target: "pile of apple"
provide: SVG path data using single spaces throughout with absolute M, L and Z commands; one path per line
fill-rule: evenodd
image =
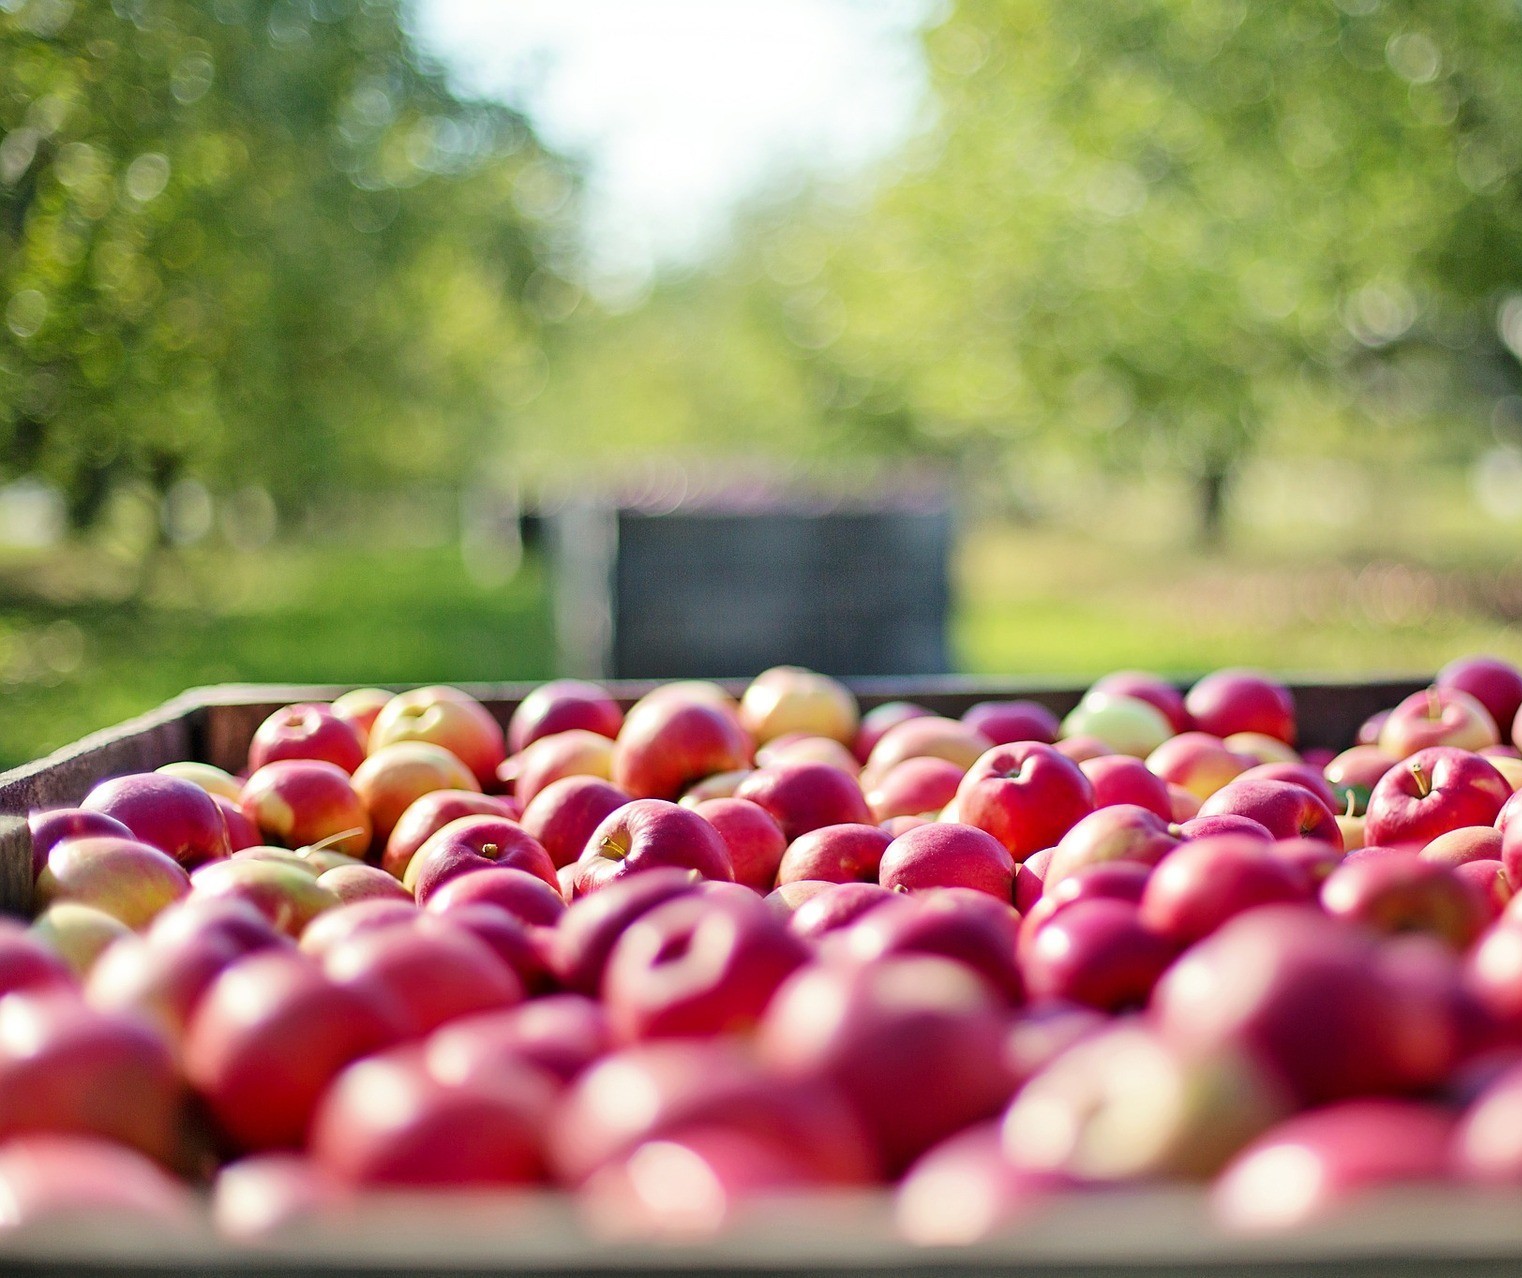
M 236 1240 L 342 1218 L 376 1188 L 561 1186 L 601 1228 L 666 1236 L 712 1234 L 761 1199 L 893 1184 L 899 1229 L 918 1243 L 967 1243 L 997 1233 L 1059 1196 L 1161 1178 L 1205 1182 L 1224 1229 L 1299 1227 L 1387 1185 L 1433 1181 L 1522 1185 L 1522 852 L 1521 672 L 1492 658 L 1467 658 L 1365 725 L 1345 752 L 1296 752 L 1296 712 L 1288 689 L 1257 671 L 1217 671 L 1188 690 L 1136 672 L 1102 678 L 1063 722 L 1033 701 L 982 703 L 955 720 L 902 701 L 859 711 L 840 683 L 794 667 L 766 671 L 737 700 L 712 683 L 669 683 L 625 711 L 599 686 L 557 680 L 525 698 L 504 730 L 480 703 L 452 688 L 357 692 L 276 712 L 255 733 L 241 778 L 196 762 L 105 780 L 77 808 L 32 814 L 37 919 L 0 928 L 0 1226 L 115 1213 L 167 1228 L 192 1228 L 208 1190 L 215 1226 Z

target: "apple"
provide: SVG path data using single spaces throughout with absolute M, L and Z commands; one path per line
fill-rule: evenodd
M 430 1073 L 421 1050 L 404 1046 L 359 1060 L 345 1067 L 322 1098 L 311 1121 L 310 1154 L 317 1164 L 342 1182 L 371 1187 L 479 1187 L 531 1184 L 543 1178 L 543 1122 L 538 1112 L 547 1098 L 543 1094 L 478 1079 L 445 1084 Z M 377 1096 L 386 1097 L 386 1104 L 374 1103 Z
M 711 775 L 696 782 L 684 791 L 679 801 L 682 806 L 693 807 L 698 803 L 713 798 L 728 798 L 733 797 L 740 784 L 755 769 L 745 768 Z
M 1346 807 L 1346 800 L 1338 795 L 1322 773 L 1306 764 L 1298 762 L 1277 761 L 1258 764 L 1241 774 L 1236 780 L 1241 782 L 1262 780 L 1291 782 L 1300 785 L 1322 800 L 1329 810 L 1335 813 Z
M 758 1043 L 761 1061 L 785 1078 L 831 1085 L 848 1101 L 871 1136 L 886 1171 L 897 1175 L 936 1142 L 973 1122 L 993 1116 L 1007 1100 L 1014 1084 L 1002 1051 L 1006 1020 L 1001 1002 L 987 984 L 960 964 L 934 957 L 885 958 L 869 965 L 813 966 L 801 970 L 778 991 L 763 1018 Z M 944 1085 L 947 1078 L 958 1079 L 955 1088 Z
M 902 896 L 874 882 L 825 883 L 819 892 L 797 906 L 787 917 L 787 924 L 795 934 L 814 942 L 839 929 L 848 927 L 865 914 L 884 905 L 902 901 Z
M 660 903 L 691 891 L 703 879 L 698 871 L 674 866 L 666 868 L 653 867 L 639 874 L 616 878 L 596 892 L 572 901 L 555 931 L 552 955 L 555 971 L 566 989 L 592 997 L 598 996 L 608 956 L 618 938 L 637 917 Z
M 756 1024 L 781 983 L 810 958 L 809 947 L 754 896 L 719 902 L 695 892 L 664 902 L 632 922 L 609 955 L 601 992 L 613 1025 L 623 1040 L 725 1034 L 748 1030 Z
M 675 800 L 694 783 L 710 775 L 748 768 L 752 759 L 754 745 L 731 711 L 712 705 L 671 695 L 638 703 L 627 715 L 614 748 L 611 779 L 618 787 L 636 798 Z
M 351 1214 L 355 1205 L 353 1192 L 303 1154 L 272 1152 L 236 1159 L 219 1169 L 212 1187 L 211 1214 L 218 1235 L 244 1245 L 278 1242 L 306 1230 L 325 1226 L 354 1228 Z
M 828 764 L 786 764 L 757 770 L 744 780 L 736 790 L 734 797 L 751 801 L 761 807 L 777 822 L 788 844 L 805 834 L 822 827 L 841 824 L 871 822 L 872 814 L 857 778 Z
M 388 928 L 397 923 L 409 923 L 418 917 L 418 906 L 410 899 L 388 897 L 346 902 L 327 911 L 313 920 L 302 932 L 298 943 L 302 952 L 320 960 L 330 950 L 353 936 L 376 929 Z
M 1137 905 L 1120 899 L 1098 897 L 1071 903 L 1039 928 L 1021 948 L 1020 964 L 1027 991 L 1032 999 L 1062 999 L 1113 1013 L 1145 1005 L 1154 986 L 1177 952 L 1177 945 L 1144 925 Z
M 563 1084 L 570 1083 L 596 1061 L 616 1048 L 608 1011 L 602 1003 L 576 993 L 557 993 L 540 997 L 515 1007 L 462 1018 L 432 1035 L 426 1047 L 432 1073 L 446 1080 L 499 1069 L 502 1064 L 529 1063 Z
M 236 954 L 250 953 L 260 949 L 287 947 L 292 943 L 289 937 L 278 931 L 265 915 L 250 903 L 230 898 L 220 898 L 194 894 L 162 911 L 148 928 L 146 935 L 153 943 L 173 946 L 191 939 L 205 939 Z
M 1056 715 L 1044 705 L 1031 700 L 979 701 L 962 715 L 962 723 L 980 732 L 996 746 L 1022 741 L 1033 741 L 1050 744 L 1056 741 L 1060 730 L 1060 723 Z
M 971 1126 L 934 1145 L 909 1168 L 894 1194 L 894 1221 L 899 1233 L 915 1245 L 926 1247 L 967 1246 L 1002 1236 L 1052 1205 L 1060 1193 L 1076 1187 L 1070 1178 L 1018 1168 L 1003 1154 L 999 1123 L 990 1121 Z
M 936 814 L 952 802 L 966 770 L 948 760 L 930 756 L 923 756 L 905 760 L 885 773 L 865 796 L 874 817 L 880 822 L 899 816 L 910 815 Z
M 1153 675 L 1136 671 L 1121 671 L 1109 674 L 1096 681 L 1089 690 L 1091 695 L 1124 696 L 1147 701 L 1161 712 L 1168 721 L 1173 735 L 1188 732 L 1195 726 L 1185 706 L 1183 693 L 1172 683 Z
M 80 981 L 86 977 L 105 950 L 120 939 L 133 935 L 130 928 L 112 915 L 98 908 L 71 901 L 61 901 L 49 907 L 36 917 L 29 929 L 32 935 L 60 956 Z
M 353 775 L 353 787 L 371 818 L 374 842 L 384 847 L 395 827 L 410 806 L 428 792 L 446 790 L 480 791 L 481 787 L 468 767 L 446 748 L 426 741 L 401 741 L 374 749 Z
M 740 701 L 741 723 L 759 745 L 791 732 L 827 737 L 848 746 L 854 741 L 859 724 L 859 712 L 854 695 L 836 680 L 799 667 L 779 666 L 764 671 L 749 684 Z
M 212 799 L 223 821 L 230 851 L 234 854 L 251 847 L 258 846 L 263 842 L 263 837 L 257 826 L 244 814 L 237 801 L 228 799 L 220 794 L 212 794 Z
M 1341 831 L 1329 806 L 1304 786 L 1288 781 L 1238 779 L 1224 786 L 1202 804 L 1199 816 L 1234 815 L 1247 816 L 1263 825 L 1276 838 L 1310 837 L 1325 841 L 1340 849 L 1342 841 Z
M 1167 787 L 1170 801 L 1170 814 L 1173 822 L 1179 824 L 1193 819 L 1198 816 L 1202 801 L 1182 787 L 1169 783 Z
M 492 906 L 504 910 L 528 926 L 553 928 L 564 914 L 566 906 L 558 888 L 550 886 L 540 877 L 509 865 L 477 869 L 449 880 L 429 895 L 426 906 L 430 912 L 448 914 L 451 910 L 467 904 Z
M 955 888 L 906 899 L 900 897 L 889 906 L 870 908 L 832 936 L 830 955 L 844 955 L 857 962 L 877 962 L 888 956 L 930 955 L 958 962 L 980 975 L 1013 1006 L 1023 1001 L 1023 983 L 1014 955 L 1014 943 L 1020 925 L 1017 913 L 983 893 Z
M 991 895 L 1006 903 L 1012 898 L 1014 861 L 1002 842 L 976 826 L 950 823 L 937 823 L 918 827 L 894 839 L 884 851 L 879 866 L 879 883 L 894 891 L 915 891 L 943 887 L 971 888 Z
M 1450 868 L 1409 854 L 1350 861 L 1335 869 L 1322 886 L 1319 899 L 1327 914 L 1391 934 L 1420 931 L 1438 936 L 1460 951 L 1466 949 L 1482 932 L 1488 920 L 1484 900 L 1472 885 L 1456 876 Z
M 367 751 L 351 724 L 336 715 L 329 705 L 318 703 L 299 703 L 277 710 L 264 720 L 254 732 L 248 751 L 248 770 L 254 772 L 273 761 L 287 759 L 318 759 L 332 764 L 351 775 L 364 760 Z
M 611 783 L 587 776 L 573 776 L 549 783 L 524 810 L 521 820 L 524 829 L 541 843 L 558 870 L 573 864 L 580 857 L 592 833 L 605 818 L 630 800 L 630 796 Z
M 1092 786 L 1095 809 L 1115 804 L 1129 804 L 1147 808 L 1166 820 L 1172 820 L 1173 806 L 1167 783 L 1150 771 L 1142 761 L 1134 756 L 1117 754 L 1100 756 L 1080 761 L 1079 767 Z
M 1173 735 L 1173 728 L 1165 715 L 1150 702 L 1131 696 L 1090 692 L 1061 722 L 1062 737 L 1093 737 L 1105 743 L 1113 753 L 1145 758 Z
M 405 742 L 428 742 L 444 748 L 465 764 L 482 790 L 494 785 L 497 771 L 507 755 L 503 728 L 480 702 L 455 688 L 424 687 L 397 694 L 378 713 L 369 732 L 368 750 L 371 757 L 389 745 Z
M 1047 848 L 1035 852 L 1017 865 L 1014 889 L 1014 905 L 1022 914 L 1029 911 L 1044 892 L 1046 877 L 1055 848 Z
M 889 701 L 869 709 L 863 714 L 853 745 L 853 751 L 859 763 L 864 765 L 881 737 L 891 728 L 910 719 L 924 717 L 934 717 L 933 712 L 923 706 L 903 701 Z
M 1370 1191 L 1395 1185 L 1448 1180 L 1455 1119 L 1445 1108 L 1427 1102 L 1381 1098 L 1358 1098 L 1292 1117 L 1262 1134 L 1238 1154 L 1213 1188 L 1210 1201 L 1215 1219 L 1228 1230 L 1251 1233 L 1298 1229 L 1345 1208 Z
M 1022 916 L 1017 939 L 1020 949 L 1027 948 L 1039 930 L 1062 910 L 1079 901 L 1104 898 L 1139 904 L 1152 871 L 1152 866 L 1129 860 L 1110 860 L 1082 866 L 1052 885 Z
M 1140 919 L 1146 926 L 1184 947 L 1212 933 L 1232 916 L 1265 904 L 1306 902 L 1311 890 L 1303 872 L 1275 854 L 1266 842 L 1249 836 L 1220 835 L 1186 841 L 1159 864 L 1148 881 L 1140 905 Z
M 767 768 L 789 763 L 824 763 L 854 776 L 860 774 L 861 766 L 849 748 L 838 741 L 825 736 L 806 736 L 794 733 L 779 737 L 758 748 L 755 758 L 757 766 Z
M 60 808 L 32 812 L 27 819 L 32 849 L 32 876 L 34 880 L 42 872 L 52 848 L 64 840 L 83 837 L 106 836 L 124 839 L 133 839 L 132 832 L 121 822 L 104 814 L 76 808 Z
M 1383 776 L 1371 792 L 1365 824 L 1365 841 L 1370 844 L 1384 846 L 1424 845 L 1440 835 L 1463 826 L 1494 824 L 1511 793 L 1504 779 L 1486 759 L 1461 749 L 1438 746 L 1418 751 Z
M 0 996 L 19 990 L 56 988 L 69 989 L 76 986 L 77 977 L 58 952 L 15 920 L 0 917 Z
M 733 882 L 734 873 L 726 846 L 717 831 L 697 813 L 660 799 L 637 799 L 615 810 L 595 829 L 574 869 L 574 894 L 579 898 L 629 875 L 661 866 L 696 871 L 702 878 Z
M 107 948 L 90 972 L 85 987 L 86 1001 L 99 1010 L 136 1016 L 152 1024 L 175 1050 L 179 1049 L 196 1006 L 216 976 L 246 951 L 211 930 L 164 940 L 137 935 L 118 940 Z
M 1378 745 L 1383 752 L 1398 759 L 1405 759 L 1419 751 L 1438 746 L 1474 751 L 1497 744 L 1500 739 L 1499 729 L 1484 707 L 1467 693 L 1451 688 L 1432 687 L 1410 695 L 1392 709 L 1381 730 Z
M 213 765 L 196 761 L 173 761 L 154 769 L 159 774 L 175 777 L 198 785 L 214 798 L 219 796 L 236 804 L 240 794 L 242 782 L 226 771 Z
M 1485 921 L 1487 926 L 1501 916 L 1515 892 L 1502 862 L 1496 859 L 1472 860 L 1451 868 L 1454 874 L 1477 892 L 1485 907 Z
M 1221 738 L 1203 732 L 1191 731 L 1169 738 L 1145 759 L 1148 769 L 1170 784 L 1180 786 L 1202 801 L 1254 765 L 1253 760 L 1230 749 Z
M 758 804 L 742 798 L 715 798 L 698 803 L 690 809 L 711 824 L 720 835 L 728 850 L 736 881 L 760 894 L 768 893 L 776 883 L 778 869 L 787 847 L 787 840 L 776 820 Z
M 245 784 L 240 801 L 241 810 L 266 839 L 291 848 L 320 844 L 347 854 L 363 857 L 371 845 L 372 825 L 367 807 L 344 771 L 329 762 L 306 759 L 286 759 L 271 763 L 254 772 Z
M 1293 696 L 1286 686 L 1259 671 L 1247 669 L 1223 669 L 1204 676 L 1186 693 L 1185 706 L 1197 729 L 1223 739 L 1235 733 L 1246 732 L 1260 733 L 1293 746 L 1296 740 L 1296 723 Z
M 57 902 L 70 901 L 99 908 L 134 929 L 146 926 L 161 910 L 190 893 L 190 877 L 178 862 L 155 847 L 129 838 L 105 837 L 72 838 L 55 845 L 36 884 L 35 901 L 43 909 Z
M 1522 1099 L 1522 1068 L 1513 1063 L 1505 1066 L 1481 1088 L 1454 1131 L 1454 1160 L 1458 1171 L 1466 1179 L 1477 1183 L 1510 1186 L 1522 1182 Z
M 1374 786 L 1399 760 L 1374 745 L 1359 745 L 1339 753 L 1323 770 L 1323 775 L 1338 797 L 1337 809 L 1345 808 L 1350 793 L 1356 798 L 1355 816 L 1366 810 L 1368 798 Z
M 153 1240 L 160 1246 L 194 1239 L 198 1223 L 197 1204 L 190 1189 L 149 1158 L 116 1142 L 87 1135 L 41 1132 L 14 1138 L 0 1148 L 0 1197 L 4 1202 L 0 1225 L 9 1240 L 46 1239 L 54 1245 L 78 1232 L 107 1232 L 112 1239 Z
M 966 724 L 944 717 L 929 715 L 908 718 L 888 728 L 874 745 L 863 768 L 862 783 L 864 789 L 873 789 L 880 778 L 906 759 L 926 756 L 946 759 L 965 769 L 970 767 L 994 745 L 985 735 Z
M 244 957 L 224 970 L 205 993 L 191 1022 L 185 1046 L 185 1074 L 234 1148 L 246 1151 L 303 1147 L 314 1107 L 335 1075 L 349 1062 L 394 1043 L 400 1031 L 396 1012 L 368 990 L 334 983 L 311 959 L 291 951 L 270 950 Z
M 606 781 L 612 777 L 614 742 L 596 733 L 577 729 L 538 738 L 504 766 L 503 780 L 508 770 L 512 770 L 513 794 L 524 808 L 549 784 L 568 776 L 590 776 Z
M 1119 860 L 1134 861 L 1147 866 L 1155 865 L 1180 845 L 1179 829 L 1147 809 L 1128 804 L 1117 804 L 1095 810 L 1076 823 L 1053 848 L 1044 879 L 1047 891 L 1083 867 Z
M 155 773 L 136 773 L 100 782 L 85 796 L 80 808 L 110 816 L 128 828 L 133 837 L 163 851 L 188 869 L 230 854 L 224 823 L 209 794 L 198 785 L 176 777 Z
M 1313 893 L 1318 892 L 1321 885 L 1331 873 L 1357 852 L 1344 854 L 1332 845 L 1317 839 L 1293 838 L 1269 841 L 1268 847 L 1274 856 L 1292 866 L 1303 876 Z
M 862 882 L 878 883 L 882 855 L 896 836 L 878 826 L 861 823 L 845 823 L 821 827 L 803 835 L 789 844 L 779 865 L 777 879 L 779 886 L 807 880 L 835 883 Z
M 336 867 L 317 874 L 317 883 L 335 896 L 341 904 L 368 899 L 396 899 L 410 902 L 413 895 L 392 875 L 378 867 L 362 863 Z
M 1179 824 L 1179 837 L 1184 841 L 1224 834 L 1243 835 L 1258 839 L 1266 843 L 1274 842 L 1274 836 L 1261 822 L 1239 814 L 1221 814 L 1210 816 L 1198 816 Z
M 1493 825 L 1459 827 L 1441 834 L 1424 846 L 1419 853 L 1421 859 L 1454 868 L 1470 862 L 1488 860 L 1500 862 L 1503 858 L 1503 835 Z
M 538 685 L 520 702 L 510 718 L 507 734 L 507 748 L 515 756 L 537 739 L 574 729 L 594 732 L 609 739 L 617 738 L 623 722 L 623 712 L 610 694 L 598 685 L 580 680 L 560 679 Z
M 469 815 L 490 815 L 516 821 L 521 813 L 511 800 L 470 790 L 440 789 L 424 794 L 407 807 L 391 831 L 380 859 L 380 866 L 399 880 L 403 878 L 411 859 L 426 840 L 453 820 Z
M 1113 746 L 1097 737 L 1090 735 L 1063 737 L 1056 742 L 1054 746 L 1058 753 L 1076 763 L 1081 763 L 1087 760 L 1111 755 L 1115 752 Z
M 426 905 L 433 893 L 455 877 L 497 865 L 520 869 L 536 876 L 558 894 L 559 886 L 555 868 L 546 851 L 516 822 L 498 816 L 478 815 L 458 818 L 430 836 L 409 862 L 403 883 L 420 905 Z
M 317 883 L 316 878 L 306 868 L 262 860 L 234 860 L 206 864 L 191 875 L 193 897 L 231 898 L 253 906 L 280 931 L 293 939 L 300 936 L 307 925 L 321 913 L 338 905 L 339 899 L 333 892 Z
M 88 1005 L 75 993 L 50 989 L 19 991 L 0 999 L 0 1093 L 6 1100 L 0 1111 L 0 1142 L 35 1133 L 99 1137 L 139 1151 L 169 1166 L 178 1161 L 185 1117 L 184 1092 L 171 1049 L 161 1033 L 136 1015 L 101 1010 Z
M 1289 745 L 1275 737 L 1263 733 L 1241 732 L 1228 735 L 1223 742 L 1227 748 L 1250 759 L 1255 767 L 1265 764 L 1299 764 L 1303 762 L 1298 752 Z
M 991 748 L 972 763 L 958 790 L 956 800 L 959 821 L 986 831 L 1003 844 L 1017 862 L 1042 848 L 1052 846 L 1093 808 L 1093 789 L 1078 765 L 1063 757 L 1052 747 L 1036 743 L 1019 743 Z
M 373 687 L 353 689 L 335 698 L 331 706 L 333 713 L 350 726 L 362 744 L 367 747 L 372 726 L 381 709 L 393 698 L 394 693 Z
M 1476 699 L 1502 731 L 1508 731 L 1522 708 L 1522 673 L 1515 665 L 1495 657 L 1472 655 L 1449 662 L 1438 673 L 1434 681 L 1434 686 L 1463 692 Z

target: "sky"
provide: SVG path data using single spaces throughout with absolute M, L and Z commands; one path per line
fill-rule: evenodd
M 900 144 L 922 116 L 925 76 L 914 33 L 933 11 L 935 0 L 415 0 L 415 31 L 423 46 L 441 60 L 462 88 L 524 107 L 547 142 L 582 159 L 589 172 L 586 233 L 592 270 L 611 281 L 646 278 L 656 264 L 695 262 L 722 242 L 729 213 L 771 179 L 801 170 L 839 172 L 865 165 Z

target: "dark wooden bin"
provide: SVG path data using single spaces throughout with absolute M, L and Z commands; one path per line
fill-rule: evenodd
M 1200 1192 L 1172 1187 L 1118 1191 L 1064 1200 L 997 1240 L 966 1249 L 918 1250 L 895 1241 L 885 1194 L 827 1196 L 768 1208 L 724 1240 L 687 1246 L 609 1242 L 579 1220 L 565 1197 L 551 1193 L 403 1195 L 378 1197 L 341 1222 L 288 1240 L 276 1249 L 241 1249 L 220 1241 L 208 1227 L 175 1241 L 88 1222 L 23 1239 L 0 1239 L 0 1272 L 39 1275 L 94 1274 L 171 1275 L 268 1273 L 288 1276 L 505 1274 L 589 1278 L 666 1274 L 801 1278 L 805 1275 L 1107 1275 L 1346 1275 L 1366 1278 L 1522 1274 L 1522 1196 L 1456 1189 L 1387 1195 L 1325 1227 L 1287 1237 L 1246 1239 L 1223 1236 L 1212 1226 Z M 180 759 L 200 759 L 234 771 L 242 766 L 253 730 L 269 712 L 294 700 L 331 699 L 340 687 L 218 686 L 191 691 L 150 713 L 0 776 L 0 903 L 11 913 L 29 913 L 31 852 L 24 817 L 33 808 L 73 804 L 99 779 Z M 852 680 L 863 706 L 911 698 L 941 713 L 958 714 L 980 699 L 1030 697 L 1064 714 L 1082 695 L 1078 686 L 944 677 Z M 1304 745 L 1345 746 L 1362 719 L 1424 685 L 1423 681 L 1394 678 L 1371 681 L 1295 680 Z M 470 687 L 505 724 L 527 685 Z M 610 686 L 628 704 L 652 685 L 619 682 Z

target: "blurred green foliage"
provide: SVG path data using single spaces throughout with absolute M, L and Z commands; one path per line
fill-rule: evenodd
M 184 475 L 224 491 L 257 484 L 287 509 L 316 507 L 337 488 L 402 479 L 457 482 L 479 471 L 485 443 L 499 437 L 506 412 L 544 376 L 546 336 L 532 300 L 557 286 L 552 260 L 576 175 L 540 145 L 523 116 L 498 104 L 461 101 L 410 46 L 396 0 L 0 0 L 0 469 L 44 476 L 66 493 L 75 525 L 92 523 L 112 489 L 130 481 L 163 493 Z

